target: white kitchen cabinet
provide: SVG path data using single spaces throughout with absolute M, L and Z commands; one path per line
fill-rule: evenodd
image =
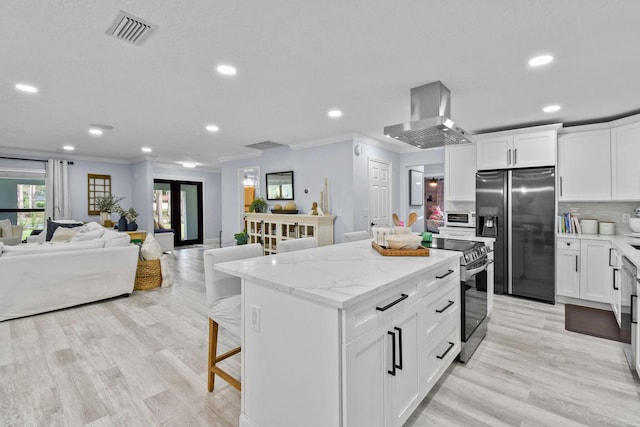
M 634 309 L 635 313 L 632 313 L 633 317 L 632 319 L 637 323 L 632 324 L 632 332 L 635 332 L 635 344 L 634 342 L 635 349 L 634 349 L 636 369 L 637 374 L 640 376 L 640 325 L 636 322 L 640 322 L 640 308 L 638 299 L 640 298 L 640 284 L 636 279 L 636 296 L 634 299 Z
M 612 181 L 612 200 L 625 200 L 636 201 L 640 200 L 640 162 L 637 160 L 640 159 L 640 122 L 611 128 L 611 159 Z
M 582 239 L 580 243 L 580 249 L 582 261 L 580 268 L 580 298 L 582 299 L 606 303 L 611 303 L 611 298 L 612 276 L 610 275 L 609 260 L 609 249 L 611 245 L 610 241 L 600 240 L 586 240 Z
M 445 201 L 466 201 L 475 202 L 475 197 L 476 152 L 476 144 L 464 144 L 457 146 L 449 146 L 445 147 Z
M 556 257 L 557 257 L 556 276 L 556 286 L 558 295 L 576 298 L 580 298 L 580 241 L 577 239 L 558 239 Z
M 559 177 L 558 192 L 560 201 L 611 201 L 611 156 L 610 129 L 592 131 L 563 134 L 558 137 L 558 173 Z
M 527 132 L 521 130 L 512 132 L 500 132 L 496 134 L 485 134 L 477 137 L 477 170 L 484 170 L 552 166 L 556 165 L 556 141 L 557 137 L 556 130 L 542 130 Z
M 310 237 L 315 237 L 319 246 L 332 245 L 334 240 L 334 226 L 335 216 L 328 215 L 324 216 L 304 215 L 257 213 L 247 213 L 245 216 L 247 224 L 247 230 L 249 243 L 262 243 L 266 255 L 277 253 L 277 246 L 281 241 L 290 239 Z
M 612 285 L 610 288 L 611 296 L 610 298 L 612 310 L 619 326 L 621 326 L 621 305 L 622 301 L 621 296 L 621 281 L 622 279 L 620 270 L 622 266 L 622 263 L 620 255 L 615 248 L 610 248 L 609 262 Z

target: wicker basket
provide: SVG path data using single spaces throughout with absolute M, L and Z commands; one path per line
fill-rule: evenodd
M 155 288 L 161 286 L 162 280 L 160 260 L 139 260 L 137 266 L 134 290 L 146 290 Z

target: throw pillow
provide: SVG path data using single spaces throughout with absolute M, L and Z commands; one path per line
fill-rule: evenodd
M 130 237 L 128 233 L 115 231 L 113 230 L 105 229 L 104 233 L 100 239 L 105 241 L 105 247 L 129 246 L 130 242 Z
M 144 260 L 155 260 L 160 259 L 163 253 L 161 248 L 159 244 L 151 234 L 148 234 L 141 248 L 141 254 Z
M 72 239 L 81 227 L 68 228 L 64 227 L 57 227 L 50 241 L 53 242 L 64 242 L 71 241 Z
M 80 222 L 62 222 L 52 221 L 48 219 L 47 222 L 47 226 L 46 241 L 50 241 L 56 229 L 60 227 L 71 228 L 78 227 L 84 225 Z

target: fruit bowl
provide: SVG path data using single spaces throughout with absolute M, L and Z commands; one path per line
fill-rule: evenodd
M 640 218 L 630 218 L 629 220 L 629 224 L 632 231 L 636 233 L 640 233 Z
M 422 235 L 404 234 L 394 234 L 386 237 L 387 245 L 392 249 L 417 249 L 422 241 Z

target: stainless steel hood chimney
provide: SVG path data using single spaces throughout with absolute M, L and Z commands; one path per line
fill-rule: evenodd
M 440 147 L 447 145 L 455 145 L 474 142 L 472 136 L 453 122 L 450 118 L 450 90 L 439 81 L 437 81 L 411 89 L 411 122 L 384 127 L 384 133 L 388 136 L 415 146 L 422 149 Z

